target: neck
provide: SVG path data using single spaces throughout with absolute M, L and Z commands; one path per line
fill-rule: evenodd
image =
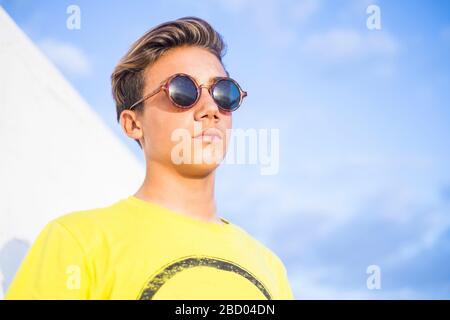
M 214 184 L 215 178 L 214 171 L 207 175 L 202 177 L 190 177 L 184 176 L 172 168 L 154 161 L 148 161 L 145 180 L 134 196 L 143 200 L 155 203 L 200 220 L 209 221 L 220 223 L 216 213 L 216 206 L 214 196 Z

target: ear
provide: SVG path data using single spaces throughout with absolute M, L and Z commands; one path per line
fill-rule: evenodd
M 136 112 L 132 110 L 124 110 L 121 112 L 120 119 L 120 124 L 122 129 L 128 137 L 132 138 L 130 139 L 138 140 L 143 137 L 143 131 L 142 124 L 138 118 Z

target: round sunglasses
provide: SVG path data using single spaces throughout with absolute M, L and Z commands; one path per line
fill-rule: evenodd
M 199 85 L 193 77 L 187 74 L 181 73 L 177 73 L 170 77 L 157 89 L 136 102 L 129 108 L 131 110 L 137 105 L 160 92 L 161 90 L 165 91 L 172 104 L 179 108 L 188 109 L 195 105 L 200 98 L 201 94 L 201 88 L 203 87 L 207 88 L 213 99 L 219 108 L 225 111 L 232 112 L 239 108 L 244 97 L 247 96 L 247 92 L 242 90 L 238 83 L 234 79 L 227 77 L 216 77 L 210 86 L 204 85 Z

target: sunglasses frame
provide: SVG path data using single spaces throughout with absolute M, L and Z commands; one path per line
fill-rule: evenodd
M 247 95 L 247 92 L 243 90 L 237 82 L 233 79 L 229 77 L 215 77 L 211 85 L 199 85 L 195 79 L 191 76 L 185 73 L 176 73 L 168 78 L 166 81 L 155 90 L 134 103 L 128 108 L 131 110 L 137 105 L 141 103 L 160 92 L 161 90 L 165 91 L 167 96 L 173 105 L 179 108 L 184 109 L 188 109 L 192 107 L 197 103 L 201 96 L 202 90 L 203 87 L 207 88 L 209 93 L 220 109 L 229 112 L 233 112 L 239 108 L 243 100 Z M 194 84 L 196 88 L 197 92 L 197 98 L 191 105 L 187 106 L 182 106 L 176 103 L 172 98 L 169 91 L 170 85 L 172 80 L 179 76 L 184 76 L 189 78 Z M 220 106 L 216 101 L 212 93 L 216 84 L 222 80 L 229 80 L 233 82 L 237 87 L 240 93 L 240 99 L 238 105 L 233 109 L 227 109 Z

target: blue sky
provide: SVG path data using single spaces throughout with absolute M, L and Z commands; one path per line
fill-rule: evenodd
M 450 298 L 450 134 L 450 3 L 446 1 L 319 1 L 256 1 L 252 0 L 178 1 L 18 1 L 0 0 L 1 4 L 18 24 L 58 67 L 83 97 L 139 159 L 145 161 L 137 144 L 122 134 L 116 120 L 109 79 L 112 69 L 133 41 L 154 25 L 184 16 L 193 15 L 206 19 L 222 34 L 229 48 L 223 63 L 249 94 L 244 104 L 234 116 L 234 126 L 244 128 L 276 128 L 280 130 L 280 169 L 277 175 L 263 176 L 257 165 L 224 165 L 219 169 L 216 189 L 219 212 L 242 226 L 277 253 L 285 263 L 296 298 Z M 73 3 L 81 8 L 81 30 L 66 29 L 66 8 Z M 368 30 L 366 9 L 369 4 L 377 4 L 381 11 L 381 30 Z M 366 286 L 368 265 L 379 265 L 381 272 L 381 290 L 369 290 Z

